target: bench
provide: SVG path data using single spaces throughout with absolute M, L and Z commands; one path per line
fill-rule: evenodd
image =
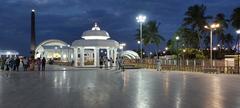
M 205 73 L 214 73 L 219 74 L 220 72 L 220 70 L 216 68 L 204 68 L 203 71 Z

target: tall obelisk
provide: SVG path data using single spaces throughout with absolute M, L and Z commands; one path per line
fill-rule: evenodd
M 35 10 L 33 9 L 31 13 L 31 44 L 30 48 L 31 52 L 31 55 L 34 59 L 35 53 L 36 43 L 36 39 L 35 26 Z

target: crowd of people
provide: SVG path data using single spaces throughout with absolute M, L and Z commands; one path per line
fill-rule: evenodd
M 25 57 L 21 58 L 17 57 L 6 57 L 4 58 L 0 58 L 0 62 L 1 70 L 6 71 L 19 71 L 19 69 L 20 65 L 23 69 L 23 71 L 34 71 L 34 67 L 37 66 L 38 71 L 45 71 L 46 60 L 43 56 L 42 60 L 41 58 L 37 58 L 36 60 L 29 57 Z
M 110 69 L 108 68 L 112 69 L 113 68 L 113 64 L 116 63 L 116 69 L 118 70 L 122 70 L 120 69 L 124 70 L 123 65 L 123 58 L 122 57 L 118 57 L 116 58 L 116 62 L 114 62 L 114 61 L 110 56 L 109 60 L 105 55 L 104 57 L 100 57 L 100 68 Z M 109 65 L 111 66 L 108 66 Z

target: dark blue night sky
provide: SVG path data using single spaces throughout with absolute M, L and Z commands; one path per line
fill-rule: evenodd
M 37 43 L 47 39 L 51 39 L 54 38 L 62 40 L 70 44 L 73 40 L 80 39 L 83 31 L 90 29 L 95 21 L 98 22 L 101 28 L 109 32 L 111 38 L 120 42 L 126 42 L 128 49 L 138 48 L 135 41 L 135 35 L 138 25 L 136 22 L 135 17 L 139 14 L 145 14 L 148 18 L 148 20 L 156 20 L 161 23 L 159 32 L 168 40 L 182 23 L 185 12 L 189 6 L 196 4 L 205 4 L 207 7 L 207 14 L 213 16 L 220 12 L 222 12 L 228 16 L 231 14 L 233 9 L 240 5 L 240 0 L 0 0 L 0 49 L 13 49 L 18 51 L 22 54 L 25 55 L 29 53 L 30 36 L 30 13 L 33 8 L 36 10 Z M 161 47 L 165 47 L 164 42 Z

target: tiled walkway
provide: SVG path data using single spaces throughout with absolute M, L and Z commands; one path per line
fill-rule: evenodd
M 192 73 L 170 72 L 159 72 L 140 69 L 142 70 L 129 70 L 122 72 L 108 70 L 92 69 L 72 69 L 66 68 L 66 71 L 53 71 L 59 69 L 55 69 L 45 72 L 28 72 L 0 73 L 0 108 L 240 108 L 240 75 L 220 75 L 212 74 Z

